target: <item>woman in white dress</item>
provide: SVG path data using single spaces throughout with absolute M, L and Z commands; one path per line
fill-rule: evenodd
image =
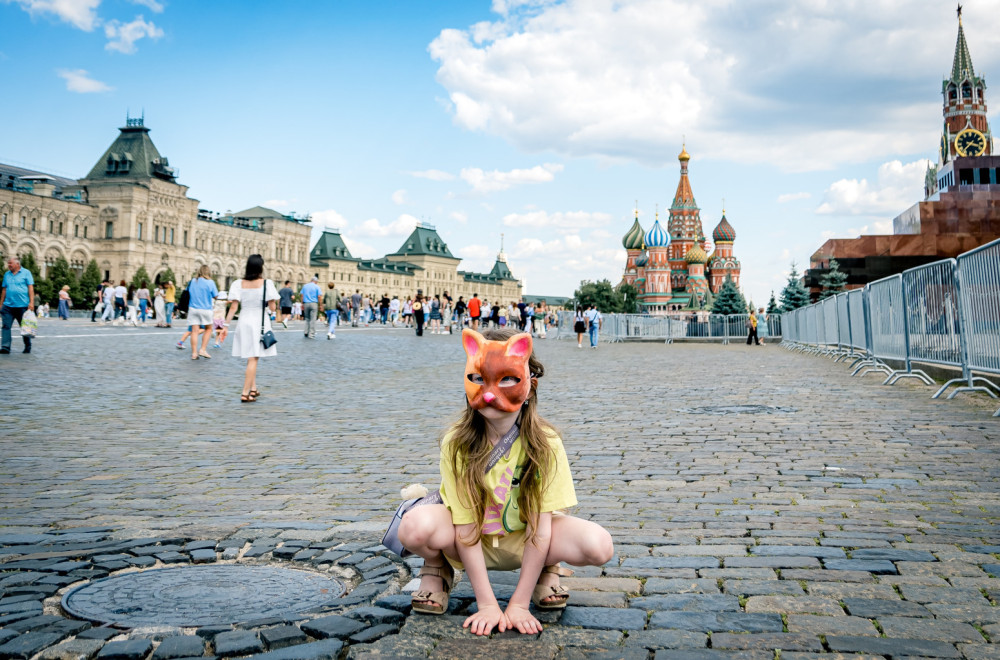
M 255 254 L 248 258 L 244 278 L 233 282 L 228 294 L 229 308 L 220 342 L 224 341 L 230 323 L 240 307 L 240 316 L 234 335 L 232 355 L 247 360 L 244 382 L 240 402 L 254 402 L 260 394 L 256 380 L 258 358 L 277 355 L 276 344 L 265 349 L 261 343 L 261 337 L 263 333 L 271 330 L 270 315 L 263 312 L 265 300 L 270 311 L 274 313 L 279 295 L 273 281 L 262 279 L 264 261 L 261 255 Z
M 163 284 L 158 284 L 155 290 L 154 297 L 154 309 L 156 322 L 156 327 L 166 327 L 165 316 L 165 290 Z

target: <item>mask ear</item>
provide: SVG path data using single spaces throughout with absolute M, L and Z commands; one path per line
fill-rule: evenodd
M 462 336 L 462 340 L 465 351 L 470 358 L 474 357 L 478 354 L 486 340 L 481 334 L 471 329 L 463 329 Z
M 533 341 L 531 335 L 527 333 L 520 333 L 507 340 L 507 347 L 505 355 L 509 356 L 524 357 L 528 356 L 532 353 Z

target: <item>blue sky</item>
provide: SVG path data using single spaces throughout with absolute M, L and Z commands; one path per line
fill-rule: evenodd
M 258 205 L 313 215 L 315 228 L 340 227 L 355 256 L 376 257 L 396 249 L 417 220 L 433 222 L 466 269 L 489 270 L 503 234 L 513 273 L 525 279 L 526 293 L 569 295 L 582 279 L 619 279 L 625 255 L 620 240 L 631 224 L 636 199 L 644 227 L 651 225 L 657 204 L 664 218 L 678 180 L 677 154 L 686 138 L 693 187 L 707 235 L 725 211 L 738 236 L 734 250 L 742 262 L 744 291 L 757 303 L 781 288 L 793 259 L 802 268 L 826 237 L 890 231 L 891 219 L 921 197 L 925 159 L 935 160 L 941 121 L 940 82 L 951 66 L 957 28 L 953 3 L 922 0 L 700 0 L 564 0 L 467 0 L 452 2 L 198 2 L 174 0 L 0 0 L 0 81 L 6 98 L 0 160 L 79 178 L 86 174 L 117 134 L 127 111 L 144 114 L 153 139 L 204 208 L 220 212 Z M 995 1 L 968 0 L 963 20 L 975 68 L 990 81 L 1000 73 L 1000 14 Z

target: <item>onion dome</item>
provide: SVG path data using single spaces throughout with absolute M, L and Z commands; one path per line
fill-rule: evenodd
M 651 229 L 646 233 L 645 240 L 645 245 L 649 248 L 653 248 L 666 247 L 669 243 L 669 235 L 661 226 L 657 219 Z
M 687 253 L 684 258 L 688 264 L 703 264 L 707 262 L 708 256 L 705 252 L 699 245 L 695 244 Z
M 686 147 L 682 145 L 682 152 L 678 156 L 678 160 L 682 162 L 686 162 L 690 160 L 690 155 L 686 151 Z
M 712 235 L 713 239 L 716 243 L 721 242 L 731 242 L 735 241 L 736 235 L 733 228 L 724 215 L 723 214 L 721 221 L 714 230 Z
M 638 256 L 635 261 L 635 267 L 645 267 L 649 263 L 649 258 L 648 253 L 644 252 Z
M 622 243 L 625 249 L 630 250 L 639 250 L 643 249 L 643 242 L 644 232 L 638 220 L 638 216 L 628 232 L 623 238 Z

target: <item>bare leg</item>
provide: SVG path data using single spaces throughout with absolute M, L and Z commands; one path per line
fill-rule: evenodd
M 191 333 L 192 359 L 197 359 L 198 355 L 198 342 L 199 336 L 202 331 L 199 325 L 193 325 Z
M 399 528 L 399 539 L 406 549 L 423 558 L 428 566 L 443 566 L 446 561 L 442 553 L 446 553 L 455 560 L 459 559 L 455 543 L 455 532 L 451 514 L 445 505 L 439 504 L 414 507 L 401 520 Z M 422 576 L 419 590 L 435 592 L 444 591 L 444 583 L 441 577 L 426 575 Z
M 553 516 L 551 526 L 551 541 L 545 562 L 547 566 L 563 562 L 577 566 L 601 566 L 612 559 L 614 552 L 614 545 L 610 534 L 598 524 L 570 516 Z M 555 586 L 559 584 L 559 576 L 551 573 L 542 573 L 539 579 L 539 584 Z
M 211 328 L 207 328 L 203 330 L 203 335 L 201 345 L 200 355 L 208 355 L 207 349 L 212 333 Z
M 242 394 L 246 395 L 251 391 L 256 390 L 256 375 L 259 357 L 252 357 L 248 359 L 246 368 Z

